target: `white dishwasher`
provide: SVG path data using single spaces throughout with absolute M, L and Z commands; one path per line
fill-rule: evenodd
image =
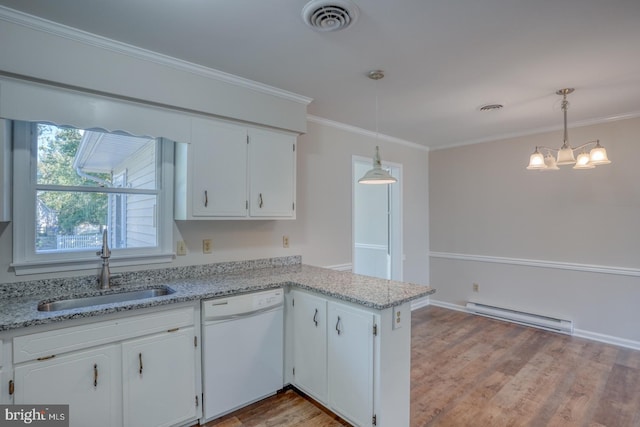
M 202 336 L 203 396 L 203 420 L 208 421 L 275 393 L 284 387 L 283 364 L 283 328 L 283 289 L 264 291 L 223 298 L 210 299 L 202 302 Z

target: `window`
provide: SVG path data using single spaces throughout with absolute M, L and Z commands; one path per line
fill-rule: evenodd
M 169 261 L 171 242 L 172 171 L 173 143 L 160 138 L 142 137 L 40 123 L 14 122 L 14 267 L 17 274 L 95 267 L 99 261 L 96 254 L 102 243 L 102 233 L 106 228 L 113 263 L 123 265 Z

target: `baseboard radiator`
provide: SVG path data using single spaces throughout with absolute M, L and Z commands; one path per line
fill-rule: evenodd
M 570 320 L 554 318 L 515 310 L 488 305 L 472 302 L 466 304 L 467 311 L 480 315 L 496 319 L 508 321 L 515 323 L 539 328 L 551 331 L 573 335 L 573 322 Z

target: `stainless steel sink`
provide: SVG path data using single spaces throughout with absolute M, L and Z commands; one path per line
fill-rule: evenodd
M 69 309 L 82 308 L 99 305 L 139 300 L 173 294 L 175 291 L 168 287 L 160 287 L 158 288 L 137 290 L 98 295 L 66 299 L 49 302 L 42 302 L 38 304 L 38 311 L 44 311 L 49 312 Z

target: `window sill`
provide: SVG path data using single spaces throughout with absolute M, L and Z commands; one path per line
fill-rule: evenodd
M 84 258 L 64 260 L 46 261 L 20 262 L 9 264 L 14 269 L 16 276 L 70 271 L 89 270 L 94 270 L 99 271 L 102 264 L 100 258 L 95 257 L 91 258 Z M 171 253 L 162 254 L 144 255 L 137 255 L 122 257 L 114 257 L 110 258 L 109 263 L 110 268 L 130 266 L 169 263 L 175 259 L 175 254 Z

